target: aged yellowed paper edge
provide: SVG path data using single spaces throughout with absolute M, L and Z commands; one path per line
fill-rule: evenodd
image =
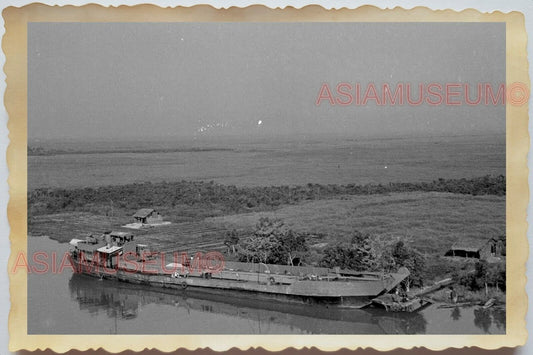
M 484 14 L 472 9 L 456 12 L 451 10 L 435 11 L 425 8 L 382 10 L 368 5 L 357 9 L 326 10 L 319 6 L 309 6 L 302 8 L 269 9 L 263 6 L 253 6 L 245 8 L 216 9 L 207 5 L 163 9 L 153 5 L 125 6 L 106 8 L 99 5 L 52 7 L 41 4 L 32 4 L 21 8 L 9 7 L 3 11 L 6 29 L 2 44 L 6 59 L 4 70 L 7 76 L 7 87 L 4 100 L 9 117 L 10 144 L 7 154 L 9 173 L 10 198 L 8 209 L 10 228 L 11 253 L 8 263 L 10 282 L 11 310 L 9 317 L 10 351 L 24 349 L 31 350 L 49 348 L 59 353 L 72 349 L 84 350 L 101 347 L 114 353 L 128 349 L 138 351 L 148 348 L 170 351 L 180 348 L 194 349 L 205 346 L 218 351 L 236 347 L 243 349 L 258 346 L 275 352 L 290 346 L 298 348 L 315 346 L 323 350 L 346 348 L 370 347 L 380 350 L 389 350 L 397 348 L 425 347 L 436 351 L 450 347 L 476 346 L 486 349 L 517 346 L 525 343 L 527 336 L 525 317 L 527 308 L 525 265 L 528 256 L 526 211 L 529 193 L 527 181 L 528 125 L 527 104 L 520 106 L 506 105 L 507 218 L 507 334 L 503 335 L 299 335 L 241 335 L 237 336 L 217 335 L 78 335 L 27 335 L 27 275 L 23 272 L 12 273 L 16 254 L 26 253 L 27 244 L 27 22 L 198 22 L 292 22 L 296 21 L 327 22 L 506 22 L 506 83 L 523 82 L 530 88 L 526 48 L 527 40 L 523 15 L 517 12 Z

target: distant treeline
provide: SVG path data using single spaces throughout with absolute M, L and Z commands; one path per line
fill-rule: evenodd
M 28 147 L 27 152 L 28 156 L 47 156 L 58 155 L 81 154 L 99 154 L 122 153 L 130 153 L 128 154 L 137 153 L 165 153 L 188 152 L 199 152 L 222 151 L 233 151 L 233 149 L 227 148 L 216 148 L 218 147 L 206 148 L 195 147 L 189 148 L 148 148 L 144 149 L 140 148 L 107 149 L 93 150 L 69 150 L 51 149 L 47 149 L 40 147 Z
M 132 210 L 137 208 L 154 206 L 172 208 L 181 205 L 195 206 L 207 209 L 217 209 L 227 213 L 232 213 L 250 210 L 266 210 L 275 208 L 281 205 L 293 204 L 306 200 L 315 200 L 344 195 L 365 195 L 397 192 L 430 191 L 477 195 L 506 195 L 506 176 L 487 176 L 468 179 L 440 179 L 430 182 L 407 183 L 371 184 L 361 185 L 311 184 L 296 186 L 240 187 L 209 182 L 186 181 L 153 183 L 148 182 L 123 185 L 72 189 L 50 189 L 42 188 L 30 191 L 28 195 L 28 204 L 31 214 L 42 214 L 66 211 L 82 211 L 92 206 L 108 206 L 112 204 L 114 208 Z

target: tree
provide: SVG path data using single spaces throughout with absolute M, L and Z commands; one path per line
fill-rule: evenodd
M 257 224 L 255 230 L 251 236 L 239 240 L 237 246 L 237 254 L 240 261 L 253 262 L 259 262 L 275 264 L 286 264 L 291 265 L 295 253 L 303 254 L 308 251 L 305 234 L 301 234 L 291 231 L 280 219 L 261 218 Z
M 425 267 L 425 257 L 419 252 L 413 248 L 408 246 L 401 240 L 397 242 L 385 248 L 385 249 L 381 256 L 379 261 L 381 268 L 387 271 L 395 271 L 402 267 L 406 268 L 411 272 L 405 283 L 406 288 L 408 289 L 412 286 L 423 286 L 423 278 L 422 273 Z
M 225 244 L 228 248 L 228 251 L 231 251 L 233 255 L 234 254 L 236 253 L 236 245 L 238 244 L 239 240 L 239 236 L 236 230 L 234 229 L 230 231 L 225 232 L 224 246 Z
M 373 270 L 377 267 L 376 252 L 372 242 L 372 238 L 370 234 L 364 234 L 358 231 L 355 231 L 349 243 L 343 242 L 337 243 L 331 246 L 326 247 L 323 257 L 319 264 L 324 267 L 338 267 L 342 268 L 362 271 L 365 270 Z
M 488 287 L 491 286 L 495 287 L 503 291 L 506 289 L 506 278 L 505 265 L 502 263 L 489 264 L 483 261 L 480 261 L 475 264 L 474 270 L 469 271 L 465 271 L 455 276 L 458 280 L 459 284 L 464 286 L 471 291 L 478 291 L 484 288 L 488 294 Z
M 403 241 L 399 241 L 391 243 L 381 240 L 376 236 L 355 231 L 349 243 L 343 242 L 335 244 L 326 248 L 322 259 L 320 265 L 326 267 L 337 267 L 363 271 L 377 271 L 375 270 L 390 272 L 396 271 L 402 267 L 406 267 L 411 273 L 405 282 L 406 289 L 413 285 L 420 286 L 424 283 L 422 273 L 425 267 L 425 257 L 418 251 L 406 245 Z
M 237 252 L 239 260 L 242 261 L 249 262 L 276 263 L 273 259 L 274 250 L 280 246 L 276 238 L 272 236 L 265 237 L 254 235 L 240 241 L 238 245 Z

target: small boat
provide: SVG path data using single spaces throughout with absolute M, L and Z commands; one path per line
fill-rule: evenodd
M 85 239 L 71 239 L 70 260 L 75 271 L 102 279 L 110 279 L 190 292 L 200 291 L 223 295 L 227 297 L 251 297 L 255 299 L 280 301 L 298 303 L 322 303 L 353 308 L 359 308 L 369 305 L 373 299 L 392 290 L 410 274 L 406 268 L 402 268 L 395 273 L 373 272 L 366 272 L 319 267 L 278 265 L 260 263 L 224 262 L 222 254 L 209 259 L 209 252 L 206 260 L 183 258 L 170 260 L 164 253 L 147 253 L 148 247 L 144 244 L 136 244 L 132 233 L 116 232 L 107 232 L 100 236 L 90 236 Z M 213 260 L 219 264 L 213 267 Z
M 483 309 L 487 309 L 491 307 L 496 303 L 496 299 L 495 298 L 491 298 L 483 305 Z
M 372 300 L 372 305 L 377 306 L 375 307 L 383 308 L 387 311 L 392 312 L 415 312 L 420 310 L 433 303 L 429 300 L 424 298 L 416 297 L 410 298 L 404 297 L 394 294 L 386 294 L 378 297 Z

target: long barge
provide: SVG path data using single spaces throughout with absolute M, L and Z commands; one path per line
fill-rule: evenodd
M 146 253 L 147 245 L 135 243 L 133 234 L 121 232 L 109 232 L 99 236 L 90 236 L 83 240 L 73 239 L 70 243 L 73 247 L 70 252 L 71 262 L 78 272 L 103 279 L 114 279 L 119 281 L 149 285 L 154 287 L 178 289 L 190 292 L 208 292 L 237 298 L 242 297 L 266 300 L 280 300 L 285 302 L 306 303 L 324 303 L 347 307 L 360 308 L 369 305 L 373 299 L 392 290 L 409 275 L 409 271 L 403 267 L 397 273 L 363 272 L 333 268 L 276 265 L 259 263 L 225 262 L 214 267 L 207 262 L 185 259 L 168 261 L 163 254 Z

